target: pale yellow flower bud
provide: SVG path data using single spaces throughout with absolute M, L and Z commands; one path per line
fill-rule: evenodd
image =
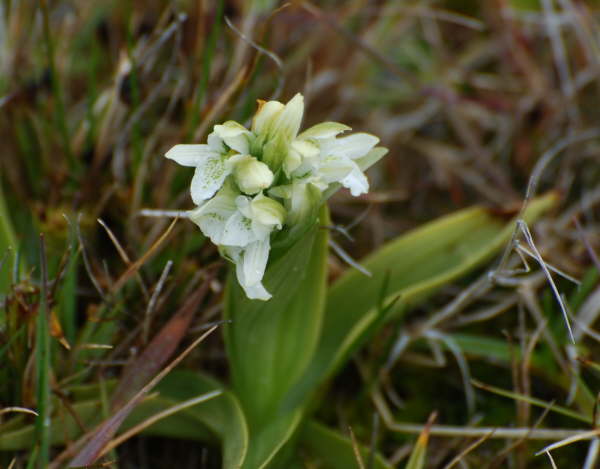
M 273 182 L 274 176 L 272 172 L 266 164 L 249 155 L 238 156 L 239 160 L 235 162 L 234 176 L 237 184 L 241 191 L 249 195 L 255 194 L 269 187 Z

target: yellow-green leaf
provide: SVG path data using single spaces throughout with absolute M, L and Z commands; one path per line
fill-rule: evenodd
M 422 301 L 441 287 L 455 280 L 490 260 L 509 241 L 517 222 L 486 208 L 477 207 L 460 211 L 420 227 L 388 243 L 361 263 L 373 275 L 369 279 L 355 269 L 350 270 L 337 281 L 329 291 L 321 338 L 310 367 L 286 402 L 291 406 L 297 405 L 340 366 L 352 351 L 370 337 L 374 328 L 382 322 L 393 318 Z M 557 202 L 557 195 L 552 193 L 531 201 L 523 216 L 524 221 L 532 222 Z M 382 312 L 381 304 L 388 306 Z

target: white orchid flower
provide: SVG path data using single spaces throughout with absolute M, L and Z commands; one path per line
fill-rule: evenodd
M 280 169 L 287 157 L 290 144 L 298 134 L 303 116 L 304 106 L 304 97 L 298 93 L 285 105 L 277 101 L 259 101 L 259 108 L 252 122 L 252 131 L 256 136 L 254 143 L 251 147 L 251 153 L 256 154 L 276 172 Z
M 304 161 L 311 161 L 312 171 L 327 184 L 339 183 L 350 190 L 354 197 L 368 192 L 369 188 L 368 181 L 359 162 L 363 158 L 372 150 L 379 141 L 378 137 L 365 133 L 358 133 L 343 137 L 337 138 L 337 134 L 351 129 L 345 125 L 333 122 L 327 122 L 311 127 L 298 137 L 297 142 L 310 142 L 319 149 L 319 156 L 310 160 L 306 159 Z
M 251 220 L 251 227 L 257 239 L 251 242 L 243 248 L 235 247 L 225 248 L 225 252 L 233 261 L 236 265 L 236 276 L 248 298 L 266 301 L 271 298 L 271 294 L 266 290 L 262 283 L 270 252 L 270 235 L 272 231 L 281 229 L 286 215 L 285 210 L 281 204 L 263 194 L 259 194 L 251 200 L 246 197 L 239 197 L 236 201 L 238 208 L 247 220 Z
M 270 248 L 270 236 L 272 231 L 281 229 L 286 217 L 286 211 L 280 203 L 260 193 L 253 198 L 242 195 L 236 190 L 232 181 L 228 180 L 214 197 L 196 209 L 190 212 L 189 218 L 198 225 L 204 234 L 210 238 L 213 243 L 221 247 L 226 255 L 237 265 L 238 280 L 249 298 L 264 299 L 268 294 L 261 283 L 268 259 Z
M 176 145 L 169 150 L 165 156 L 184 166 L 196 168 L 190 189 L 192 200 L 197 205 L 210 198 L 219 190 L 228 175 L 231 174 L 238 159 L 232 158 L 230 152 L 232 151 L 244 154 L 248 154 L 250 141 L 253 136 L 252 133 L 239 124 L 233 121 L 229 121 L 222 125 L 216 125 L 213 132 L 209 135 L 207 144 L 184 144 Z
M 271 296 L 262 283 L 269 257 L 272 233 L 282 229 L 287 235 L 282 242 L 293 243 L 316 218 L 319 206 L 334 192 L 343 185 L 355 196 L 366 193 L 370 187 L 364 171 L 388 151 L 384 148 L 374 146 L 380 141 L 377 137 L 362 132 L 339 137 L 341 133 L 351 130 L 347 125 L 333 122 L 324 122 L 299 133 L 304 111 L 304 100 L 301 94 L 296 94 L 289 102 L 261 101 L 249 130 L 237 122 L 229 121 L 214 127 L 205 144 L 173 146 L 165 156 L 185 166 L 196 167 L 191 186 L 191 197 L 197 208 L 189 212 L 189 216 L 220 250 L 223 255 L 236 264 L 236 277 L 249 299 L 268 300 Z

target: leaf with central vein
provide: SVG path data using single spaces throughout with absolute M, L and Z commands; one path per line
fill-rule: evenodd
M 226 297 L 225 314 L 232 321 L 227 326 L 225 335 L 231 365 L 234 388 L 240 400 L 249 424 L 251 445 L 245 467 L 256 469 L 265 464 L 292 435 L 301 417 L 296 408 L 281 413 L 281 405 L 283 398 L 309 365 L 320 336 L 325 295 L 328 231 L 315 226 L 267 269 L 264 281 L 266 288 L 274 297 L 267 302 L 248 300 L 233 277 L 229 281 Z M 325 207 L 321 212 L 320 226 L 327 224 L 327 212 Z

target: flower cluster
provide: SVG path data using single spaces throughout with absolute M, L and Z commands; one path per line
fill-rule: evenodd
M 340 123 L 326 122 L 316 125 L 299 134 L 304 108 L 303 96 L 297 93 L 286 105 L 276 101 L 260 102 L 250 130 L 233 120 L 215 126 L 205 144 L 176 145 L 164 155 L 184 166 L 196 167 L 191 184 L 191 198 L 198 207 L 190 212 L 190 217 L 221 251 L 222 255 L 235 263 L 237 279 L 250 299 L 268 300 L 271 296 L 262 283 L 269 256 L 272 233 L 307 221 L 306 216 L 337 188 L 344 186 L 355 196 L 366 193 L 369 186 L 364 170 L 383 156 L 388 150 L 375 146 L 380 139 L 370 134 L 360 133 L 337 137 L 351 128 Z

